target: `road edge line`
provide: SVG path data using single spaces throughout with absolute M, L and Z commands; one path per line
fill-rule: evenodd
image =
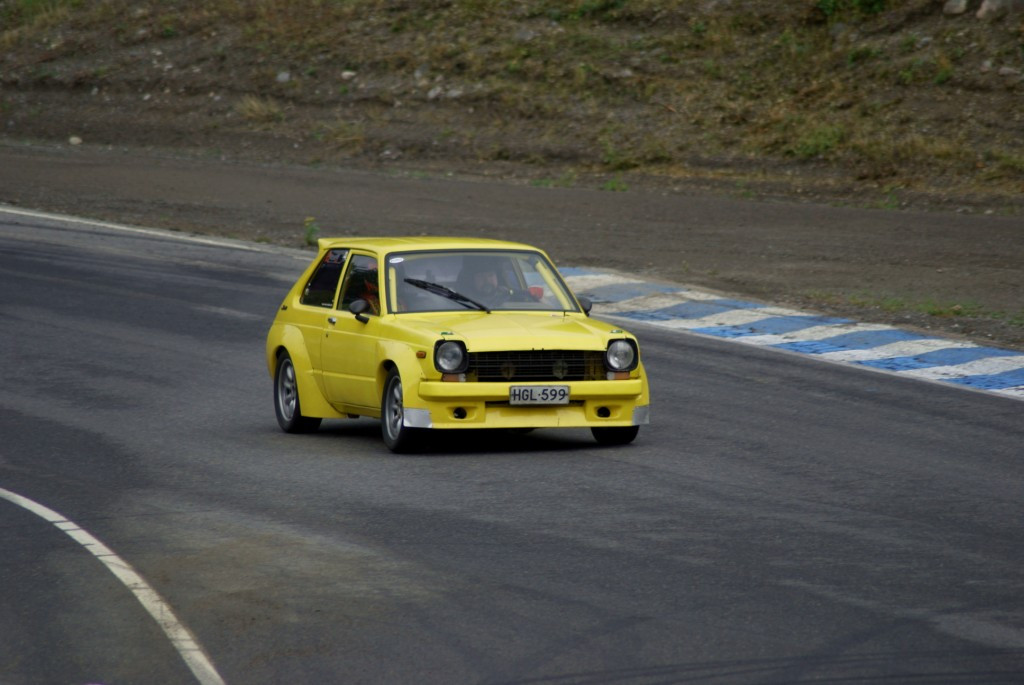
M 0 497 L 42 518 L 67 535 L 97 558 L 137 599 L 160 627 L 201 685 L 224 685 L 224 681 L 191 632 L 177 619 L 170 606 L 131 566 L 94 536 L 59 513 L 26 497 L 0 487 Z
M 245 241 L 203 237 L 195 235 L 187 235 L 164 229 L 150 228 L 56 213 L 26 209 L 0 203 L 0 212 L 17 216 L 63 222 L 91 227 L 118 231 L 160 238 L 252 252 L 277 254 L 278 250 L 264 248 Z

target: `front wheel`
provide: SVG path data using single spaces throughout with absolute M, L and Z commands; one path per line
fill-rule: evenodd
M 317 430 L 321 422 L 320 418 L 309 417 L 302 415 L 295 368 L 288 352 L 282 351 L 279 357 L 275 377 L 274 403 L 277 420 L 283 431 L 290 433 L 307 433 Z
M 639 430 L 639 426 L 629 426 L 627 427 L 596 427 L 590 428 L 593 436 L 599 444 L 606 445 L 624 445 L 630 443 L 637 437 Z
M 404 426 L 404 399 L 402 381 L 397 368 L 392 368 L 386 379 L 382 397 L 381 406 L 382 438 L 385 444 L 392 452 L 399 453 L 410 451 L 415 441 L 417 430 Z

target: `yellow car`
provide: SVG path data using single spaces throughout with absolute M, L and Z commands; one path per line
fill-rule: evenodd
M 612 324 L 589 318 L 590 302 L 574 296 L 544 252 L 528 245 L 495 240 L 442 238 L 321 238 L 318 254 L 283 301 L 267 336 L 266 359 L 274 384 L 274 402 L 279 425 L 289 433 L 315 431 L 323 419 L 366 416 L 381 418 L 384 443 L 396 453 L 413 448 L 424 429 L 589 427 L 599 444 L 627 444 L 637 436 L 639 426 L 649 422 L 649 389 L 636 338 Z

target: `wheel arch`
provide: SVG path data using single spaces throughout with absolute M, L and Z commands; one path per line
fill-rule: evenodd
M 388 375 L 392 369 L 396 369 L 403 380 L 403 386 L 407 389 L 405 401 L 407 405 L 417 406 L 418 392 L 413 392 L 423 377 L 423 363 L 421 359 L 417 358 L 415 348 L 405 343 L 382 341 L 378 349 L 379 362 L 376 373 L 376 382 L 377 396 L 382 397 Z
M 301 332 L 293 326 L 284 326 L 276 340 L 268 341 L 267 350 L 268 363 L 272 377 L 276 376 L 278 366 L 283 353 L 288 353 L 295 368 L 300 404 L 304 415 L 317 418 L 344 418 L 344 415 L 335 410 L 327 401 L 316 378 Z

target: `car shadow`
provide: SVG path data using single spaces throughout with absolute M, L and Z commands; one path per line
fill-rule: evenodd
M 541 429 L 530 431 L 503 429 L 426 430 L 417 436 L 417 446 L 401 454 L 390 453 L 382 441 L 379 421 L 367 419 L 323 422 L 318 432 L 311 435 L 326 438 L 342 438 L 346 440 L 372 441 L 377 444 L 382 455 L 400 458 L 430 456 L 490 455 L 499 456 L 513 454 L 536 454 L 548 452 L 570 453 L 588 451 L 602 448 L 593 440 L 589 429 Z

